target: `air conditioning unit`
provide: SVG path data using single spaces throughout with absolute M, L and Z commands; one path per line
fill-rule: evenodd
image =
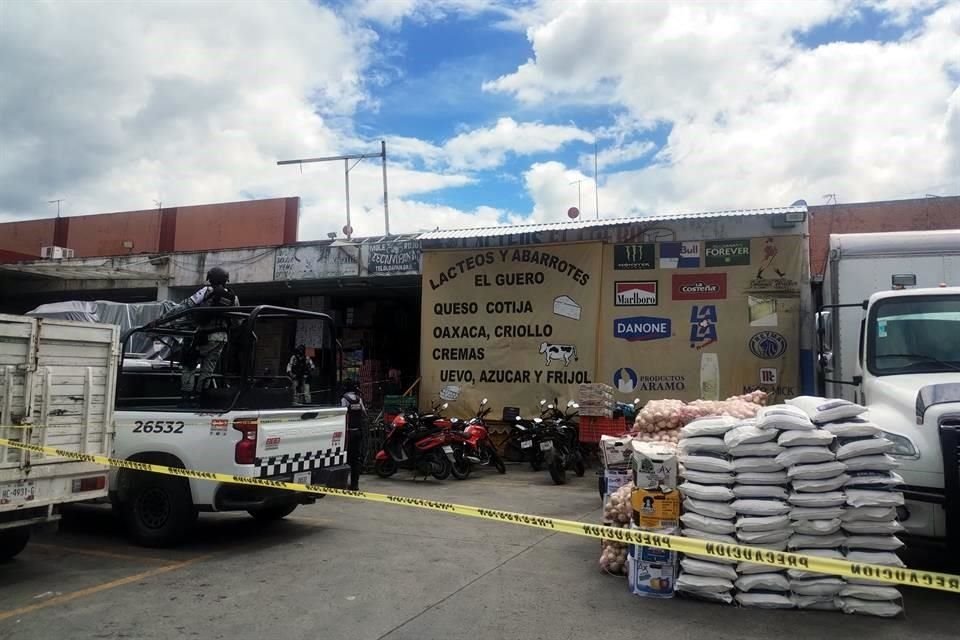
M 45 259 L 57 260 L 74 258 L 75 253 L 73 249 L 55 246 L 47 246 L 41 248 L 41 257 Z

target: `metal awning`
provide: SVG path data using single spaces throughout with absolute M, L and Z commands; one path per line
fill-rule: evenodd
M 9 264 L 0 264 L 0 271 L 64 280 L 148 280 L 152 281 L 169 280 L 170 275 L 154 272 L 147 272 L 115 267 L 108 264 L 89 265 L 82 262 L 50 261 L 35 261 Z

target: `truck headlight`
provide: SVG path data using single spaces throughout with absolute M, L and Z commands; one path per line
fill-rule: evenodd
M 894 443 L 895 447 L 889 453 L 894 456 L 909 458 L 919 458 L 919 452 L 912 441 L 909 438 L 884 431 L 882 432 L 884 437 Z

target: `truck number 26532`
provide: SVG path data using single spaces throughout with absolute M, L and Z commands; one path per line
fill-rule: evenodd
M 166 433 L 181 434 L 184 427 L 184 422 L 180 421 L 136 421 L 133 433 Z

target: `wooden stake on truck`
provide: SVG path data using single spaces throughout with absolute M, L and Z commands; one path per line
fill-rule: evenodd
M 118 328 L 111 325 L 0 315 L 0 438 L 56 448 L 77 453 L 110 455 L 119 346 Z M 0 446 L 0 561 L 17 555 L 26 546 L 32 527 L 58 520 L 62 504 L 106 497 L 108 469 L 102 465 Z

